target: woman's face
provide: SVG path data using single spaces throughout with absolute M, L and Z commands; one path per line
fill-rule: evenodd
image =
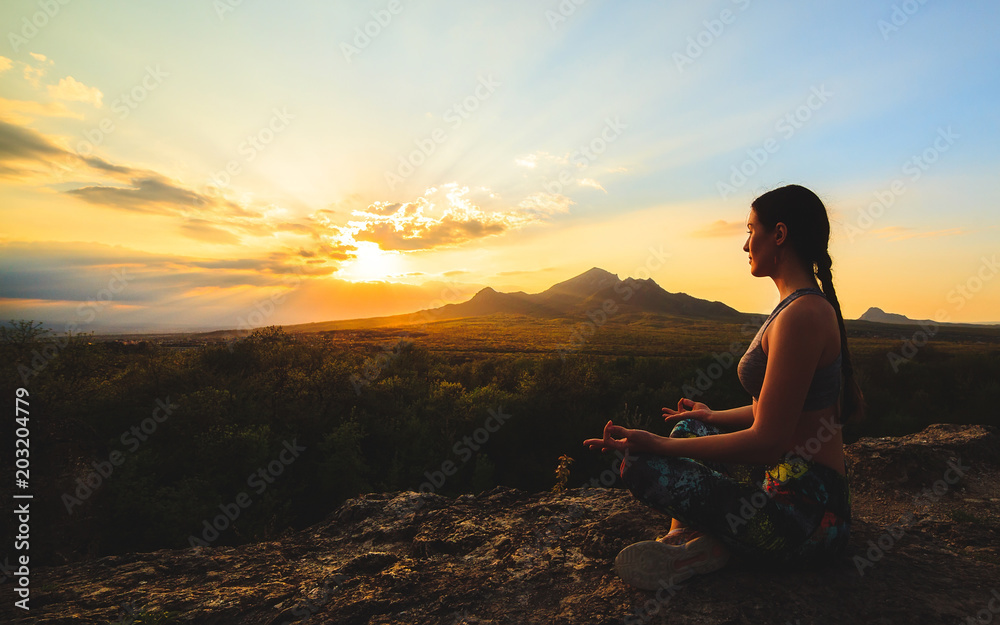
M 756 212 L 751 208 L 747 221 L 748 237 L 742 249 L 749 254 L 749 261 L 751 274 L 756 277 L 761 277 L 769 275 L 773 269 L 777 246 L 774 240 L 773 233 L 768 231 L 766 227 L 758 221 Z

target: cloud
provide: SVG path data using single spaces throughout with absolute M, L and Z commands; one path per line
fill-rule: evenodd
M 475 219 L 463 220 L 448 216 L 438 221 L 427 224 L 404 224 L 400 226 L 390 222 L 369 222 L 360 230 L 354 234 L 355 240 L 375 242 L 384 250 L 400 250 L 411 251 L 460 244 L 471 240 L 503 233 L 506 229 L 503 223 L 496 222 L 492 223 Z
M 513 270 L 496 272 L 495 275 L 505 277 L 509 276 L 528 275 L 534 275 L 540 273 L 545 273 L 557 270 L 555 267 L 546 267 L 546 268 L 527 270 Z
M 277 233 L 310 238 L 317 258 L 327 262 L 351 259 L 356 248 L 338 239 L 343 238 L 340 230 L 321 211 L 302 220 L 289 220 L 283 208 L 271 206 L 256 210 L 244 207 L 212 189 L 200 192 L 155 172 L 110 162 L 98 156 L 82 156 L 68 151 L 37 131 L 0 120 L 0 177 L 14 178 L 19 185 L 34 182 L 47 186 L 73 176 L 72 188 L 62 192 L 66 195 L 99 207 L 142 214 L 177 217 L 177 233 L 186 237 L 212 244 L 233 245 L 242 243 L 245 237 L 273 238 Z M 88 176 L 94 179 L 91 183 L 80 183 L 79 178 Z
M 584 186 L 594 188 L 602 191 L 607 193 L 603 186 L 595 180 L 591 178 L 584 178 L 576 181 L 580 186 Z
M 728 222 L 724 220 L 718 220 L 694 231 L 692 235 L 696 237 L 703 238 L 732 237 L 744 233 L 746 226 L 745 222 L 739 221 Z
M 300 258 L 289 252 L 272 253 L 260 258 L 210 259 L 147 253 L 118 246 L 79 242 L 0 242 L 0 317 L 43 320 L 61 334 L 74 322 L 77 332 L 108 328 L 185 330 L 195 326 L 207 329 L 240 327 L 241 320 L 257 325 L 293 323 L 405 313 L 424 308 L 442 296 L 442 284 L 429 283 L 422 286 L 388 283 L 353 283 L 331 277 L 331 266 L 302 265 Z M 463 299 L 479 289 L 461 289 Z M 455 291 L 455 285 L 449 285 L 449 294 Z
M 62 102 L 40 102 L 24 100 L 12 100 L 0 97 L 0 116 L 10 122 L 22 125 L 26 125 L 38 117 L 62 117 L 82 120 L 86 117 L 82 114 L 71 110 Z
M 38 167 L 51 171 L 57 164 L 67 168 L 77 157 L 51 142 L 37 131 L 17 126 L 0 119 L 0 177 L 11 177 L 36 173 Z
M 280 284 L 287 276 L 328 275 L 333 268 L 311 267 L 283 261 L 281 256 L 252 259 L 202 259 L 190 257 L 147 253 L 118 246 L 79 242 L 0 242 L 0 284 L 5 298 L 84 302 L 94 297 L 118 271 L 135 278 L 128 281 L 128 288 L 115 297 L 116 301 L 156 304 L 165 303 L 178 294 L 195 288 L 266 286 Z
M 47 85 L 46 92 L 41 92 L 42 80 L 47 71 L 47 66 L 51 66 L 55 63 L 42 54 L 30 53 L 31 57 L 40 64 L 36 66 L 29 62 L 16 61 L 0 56 L 0 75 L 18 64 L 22 66 L 23 76 L 26 82 L 39 91 L 39 95 L 47 93 L 49 101 L 31 100 L 17 100 L 0 98 L 0 115 L 8 121 L 24 125 L 39 117 L 67 117 L 81 120 L 85 118 L 83 114 L 71 110 L 63 103 L 67 101 L 79 101 L 91 103 L 99 109 L 102 105 L 103 95 L 99 89 L 86 86 L 71 76 L 67 76 L 54 85 Z
M 569 154 L 562 156 L 557 156 L 544 151 L 538 151 L 515 159 L 515 164 L 522 167 L 534 168 L 540 165 L 567 165 L 569 162 Z
M 77 101 L 93 104 L 97 108 L 101 108 L 102 104 L 103 94 L 99 89 L 92 87 L 88 87 L 71 76 L 67 76 L 59 81 L 58 85 L 49 85 L 48 88 L 49 95 L 56 100 Z
M 426 196 L 407 203 L 375 202 L 363 210 L 351 211 L 354 218 L 342 230 L 344 236 L 353 240 L 376 243 L 383 250 L 412 251 L 459 245 L 475 240 L 500 235 L 546 218 L 556 213 L 566 212 L 573 202 L 564 196 L 544 193 L 536 193 L 523 199 L 515 206 L 502 206 L 500 196 L 483 186 L 472 189 L 453 182 L 427 189 Z M 485 210 L 483 204 L 494 206 L 498 210 Z
M 70 190 L 66 193 L 92 204 L 123 210 L 166 215 L 182 213 L 186 211 L 201 211 L 218 207 L 224 205 L 242 212 L 241 208 L 230 202 L 221 200 L 184 188 L 161 176 L 155 174 L 131 179 L 132 187 L 116 187 L 100 185 L 90 186 Z
M 241 239 L 231 232 L 220 228 L 208 221 L 200 219 L 190 219 L 179 226 L 184 236 L 210 243 L 237 245 L 241 243 Z
M 41 78 L 46 74 L 46 69 L 43 67 L 37 67 L 27 64 L 24 65 L 23 76 L 27 82 L 36 88 L 40 88 Z
M 518 204 L 519 208 L 539 218 L 546 217 L 556 214 L 567 213 L 571 205 L 576 204 L 569 198 L 561 194 L 554 194 L 543 192 L 536 192 L 522 199 Z

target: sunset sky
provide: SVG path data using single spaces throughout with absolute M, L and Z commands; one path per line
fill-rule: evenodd
M 192 0 L 161 1 L 5 0 L 0 10 L 0 317 L 44 320 L 59 332 L 71 321 L 82 330 L 232 328 L 256 309 L 265 323 L 292 323 L 404 313 L 467 299 L 482 287 L 536 292 L 597 266 L 621 276 L 651 277 L 666 290 L 724 302 L 744 312 L 768 312 L 778 300 L 772 281 L 751 277 L 743 247 L 748 204 L 763 191 L 792 182 L 810 187 L 826 201 L 831 217 L 834 278 L 847 319 L 873 306 L 919 319 L 1000 323 L 1000 76 L 999 3 L 853 0 L 834 3 L 728 0 L 700 3 L 576 0 L 483 2 Z

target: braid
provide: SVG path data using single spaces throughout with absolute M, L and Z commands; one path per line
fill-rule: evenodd
M 832 260 L 827 250 L 823 250 L 815 264 L 817 278 L 821 281 L 822 291 L 835 310 L 840 331 L 842 362 L 842 372 L 845 384 L 841 414 L 841 422 L 856 422 L 864 419 L 864 397 L 855 378 L 853 365 L 847 343 L 847 333 L 839 302 L 832 281 Z

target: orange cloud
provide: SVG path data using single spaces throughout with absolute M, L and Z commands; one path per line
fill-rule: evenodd
M 724 220 L 718 220 L 694 231 L 692 235 L 696 237 L 703 238 L 731 237 L 743 233 L 746 226 L 745 222 L 740 221 L 728 222 Z
M 60 80 L 57 85 L 49 85 L 48 88 L 49 95 L 56 100 L 77 101 L 93 104 L 97 109 L 102 106 L 103 93 L 98 89 L 93 87 L 88 87 L 71 76 L 67 76 Z
M 563 196 L 537 193 L 522 200 L 517 206 L 500 208 L 499 197 L 488 189 L 481 187 L 474 190 L 451 183 L 427 189 L 425 196 L 408 203 L 375 202 L 364 209 L 352 211 L 352 215 L 358 219 L 350 221 L 342 231 L 345 237 L 378 244 L 381 249 L 411 251 L 458 245 L 471 241 L 501 234 L 543 219 L 555 213 L 567 211 L 571 201 Z M 486 211 L 482 208 L 483 203 L 495 205 L 501 210 Z M 438 207 L 438 195 L 444 195 L 443 207 Z

